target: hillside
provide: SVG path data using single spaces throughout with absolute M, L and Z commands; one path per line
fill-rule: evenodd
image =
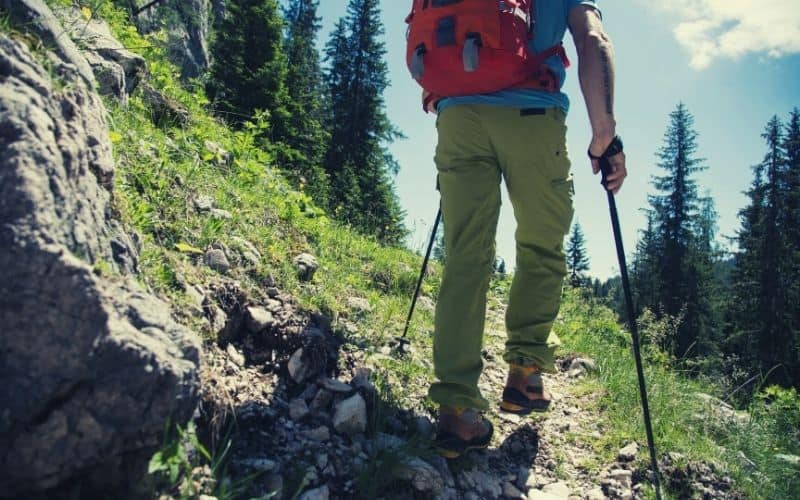
M 9 284 L 2 289 L 3 351 L 4 383 L 15 387 L 0 394 L 10 416 L 3 416 L 2 496 L 36 498 L 103 493 L 112 497 L 173 498 L 654 498 L 628 336 L 611 310 L 579 290 L 567 289 L 556 329 L 563 342 L 558 373 L 546 379 L 555 399 L 552 412 L 524 419 L 492 411 L 489 416 L 497 431 L 489 450 L 449 462 L 435 455 L 429 446 L 435 409 L 425 394 L 432 379 L 431 334 L 441 268 L 430 266 L 405 347 L 399 341 L 422 257 L 402 247 L 385 247 L 330 218 L 303 189 L 293 189 L 272 152 L 256 147 L 256 134 L 268 125 L 263 115 L 236 131 L 209 113 L 203 92 L 178 83 L 179 69 L 165 58 L 163 32 L 141 36 L 124 11 L 109 2 L 81 3 L 53 0 L 50 22 L 32 22 L 50 10 L 38 1 L 6 2 L 0 14 L 0 43 L 3 194 L 35 185 L 13 210 L 3 201 L 3 225 L 28 228 L 3 235 L 2 281 Z M 665 488 L 678 498 L 792 498 L 800 493 L 800 410 L 796 394 L 778 391 L 740 412 L 727 405 L 715 385 L 673 372 L 656 339 L 670 325 L 646 320 L 643 325 L 654 426 Z M 502 360 L 504 300 L 511 278 L 498 278 L 491 283 L 482 384 L 486 396 L 498 400 L 507 367 Z M 70 383 L 53 383 L 42 397 L 19 411 L 28 379 L 47 381 L 61 377 Z M 97 345 L 121 338 L 120 331 L 131 336 L 116 355 L 99 356 Z M 38 446 L 29 455 L 28 433 Z

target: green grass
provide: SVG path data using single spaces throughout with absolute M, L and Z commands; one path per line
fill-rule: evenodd
M 797 498 L 800 493 L 800 476 L 798 469 L 776 458 L 776 454 L 800 455 L 800 400 L 795 393 L 772 389 L 773 397 L 759 398 L 748 408 L 750 419 L 740 426 L 726 423 L 708 415 L 704 405 L 694 394 L 701 393 L 721 396 L 719 387 L 706 380 L 691 378 L 670 369 L 667 357 L 655 347 L 646 343 L 642 350 L 645 357 L 645 376 L 657 450 L 661 456 L 668 452 L 678 452 L 690 460 L 701 460 L 715 465 L 731 474 L 737 488 L 753 498 Z M 586 354 L 594 358 L 598 365 L 597 375 L 587 379 L 579 390 L 599 392 L 605 431 L 601 439 L 591 442 L 602 463 L 613 461 L 618 450 L 630 441 L 637 441 L 643 451 L 640 455 L 645 466 L 646 442 L 636 374 L 628 334 L 620 329 L 612 312 L 603 306 L 588 302 L 576 292 L 567 292 L 556 329 L 567 350 Z M 739 452 L 755 463 L 758 475 L 745 464 Z M 643 338 L 651 337 L 646 328 L 642 333 Z

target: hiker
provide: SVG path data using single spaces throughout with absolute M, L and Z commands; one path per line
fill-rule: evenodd
M 571 224 L 573 187 L 567 150 L 565 120 L 569 105 L 568 97 L 560 91 L 568 64 L 561 42 L 568 27 L 578 52 L 580 82 L 593 133 L 589 149 L 593 173 L 599 173 L 598 156 L 607 157 L 613 169 L 607 176 L 607 189 L 617 194 L 627 174 L 621 140 L 616 135 L 613 107 L 614 85 L 613 48 L 601 24 L 601 15 L 595 0 L 503 0 L 416 0 L 409 21 L 408 67 L 423 89 L 423 109 L 437 114 L 438 143 L 435 156 L 445 234 L 446 261 L 436 310 L 433 357 L 436 379 L 428 394 L 440 407 L 435 447 L 445 458 L 456 458 L 469 450 L 488 447 L 493 430 L 490 422 L 480 414 L 490 407 L 478 388 L 487 290 L 494 257 L 495 232 L 499 213 L 501 176 L 505 181 L 516 219 L 516 267 L 506 313 L 507 340 L 504 356 L 510 367 L 500 409 L 517 414 L 548 410 L 551 398 L 543 383 L 542 373 L 554 371 L 554 351 L 560 342 L 551 329 L 559 309 L 563 277 L 567 274 L 562 244 Z M 519 53 L 526 52 L 526 61 L 520 65 Z M 491 51 L 499 46 L 511 50 Z

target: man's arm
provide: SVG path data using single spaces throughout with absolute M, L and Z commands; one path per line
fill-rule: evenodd
M 579 62 L 579 75 L 582 92 L 585 100 L 592 128 L 593 136 L 589 149 L 593 155 L 600 156 L 612 141 L 616 133 L 616 122 L 614 114 L 614 53 L 611 41 L 604 31 L 598 11 L 593 7 L 586 5 L 578 5 L 569 12 L 569 25 L 576 46 Z M 609 158 L 613 171 L 607 176 L 608 188 L 616 194 L 627 176 L 624 152 Z M 599 164 L 597 160 L 591 160 L 594 173 L 599 173 Z

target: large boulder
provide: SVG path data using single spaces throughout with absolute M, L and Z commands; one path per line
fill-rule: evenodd
M 137 86 L 145 74 L 145 59 L 129 50 L 113 36 L 107 23 L 101 19 L 93 16 L 86 20 L 81 10 L 73 6 L 55 12 L 67 29 L 69 35 L 81 49 L 82 54 L 90 65 L 98 84 L 98 92 L 102 95 L 115 97 L 124 103 Z
M 168 305 L 143 290 L 131 276 L 130 258 L 137 250 L 112 216 L 111 193 L 114 171 L 102 99 L 93 91 L 94 81 L 88 65 L 63 34 L 42 2 L 31 0 L 0 0 L 15 22 L 25 22 L 26 29 L 37 31 L 56 51 L 34 54 L 25 43 L 0 33 L 0 311 L 0 471 L 0 496 L 26 497 L 59 486 L 59 497 L 68 495 L 62 484 L 80 484 L 82 496 L 137 482 L 168 423 L 186 422 L 197 404 L 199 339 L 172 319 Z

